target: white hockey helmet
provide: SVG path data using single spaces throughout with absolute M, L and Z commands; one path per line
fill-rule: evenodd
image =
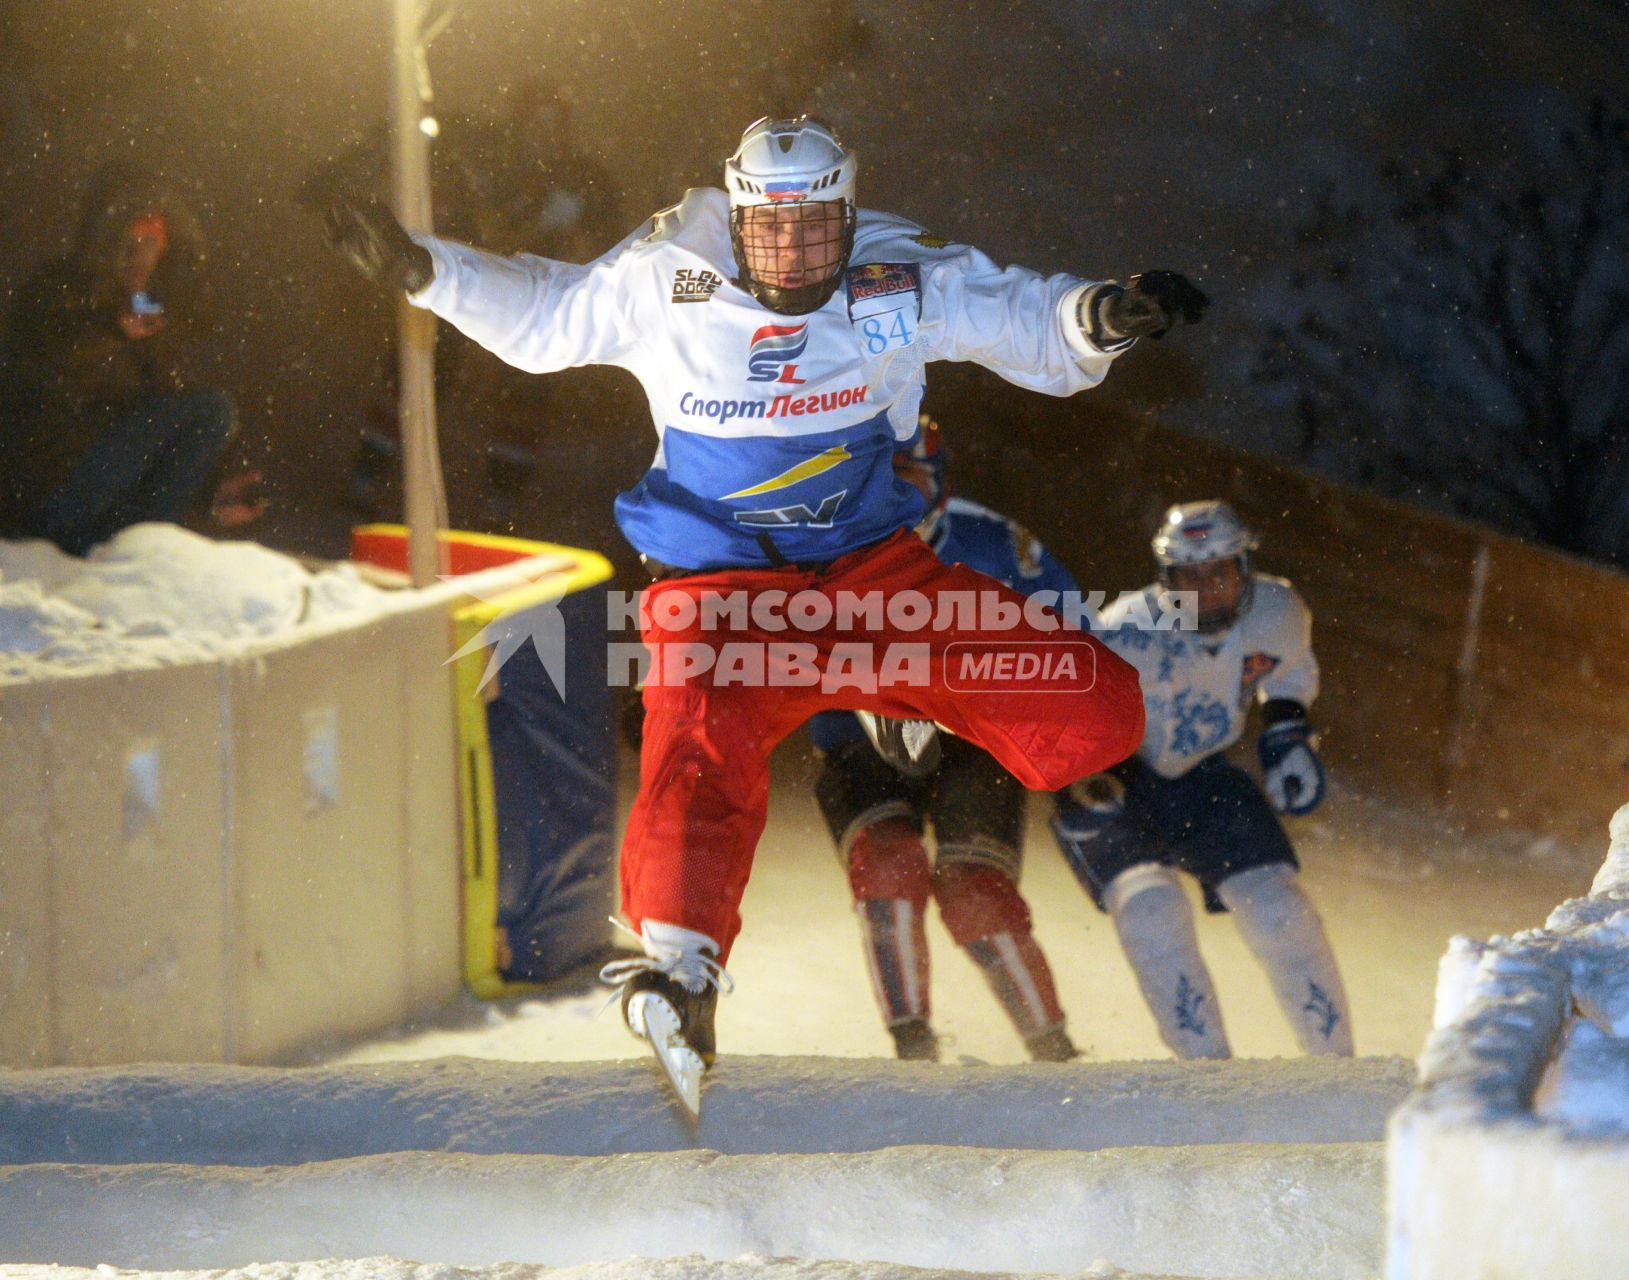
M 1237 598 L 1215 609 L 1201 609 L 1196 622 L 1200 632 L 1212 632 L 1223 629 L 1248 608 L 1253 593 L 1250 557 L 1258 544 L 1257 537 L 1228 503 L 1216 499 L 1170 506 L 1152 540 L 1152 549 L 1159 567 L 1159 580 L 1166 590 L 1180 587 L 1173 570 L 1231 559 L 1237 563 L 1240 588 Z
M 804 314 L 822 307 L 836 290 L 852 250 L 856 217 L 855 190 L 857 160 L 828 126 L 806 115 L 791 119 L 761 118 L 746 129 L 735 154 L 725 162 L 725 184 L 729 199 L 732 247 L 742 282 L 762 304 L 782 314 Z

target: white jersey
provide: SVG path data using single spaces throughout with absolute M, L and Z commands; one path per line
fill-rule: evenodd
M 921 496 L 892 474 L 891 454 L 914 438 L 928 361 L 975 361 L 1024 388 L 1064 396 L 1097 384 L 1124 344 L 1099 349 L 1083 334 L 1078 317 L 1096 285 L 1073 277 L 1000 267 L 974 249 L 937 240 L 902 218 L 860 210 L 851 265 L 831 300 L 806 316 L 785 316 L 767 309 L 736 283 L 725 192 L 698 188 L 592 264 L 572 265 L 528 255 L 501 257 L 450 242 L 418 236 L 435 261 L 435 280 L 413 298 L 514 366 L 538 373 L 597 362 L 632 371 L 647 395 L 660 442 L 651 469 L 617 504 L 618 522 L 637 550 L 670 564 L 701 568 L 831 559 L 914 524 L 921 516 Z
M 1098 638 L 1138 669 L 1144 697 L 1147 731 L 1136 756 L 1164 778 L 1178 778 L 1207 757 L 1226 749 L 1242 735 L 1252 702 L 1284 697 L 1309 707 L 1317 695 L 1319 672 L 1311 646 L 1311 613 L 1289 582 L 1280 578 L 1256 574 L 1250 607 L 1224 631 L 1208 634 L 1175 629 L 1157 630 L 1149 624 L 1170 616 L 1160 600 L 1161 588 L 1155 585 L 1112 602 L 1104 611 Z

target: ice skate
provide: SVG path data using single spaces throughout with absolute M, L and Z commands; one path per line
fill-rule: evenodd
M 855 715 L 870 742 L 881 757 L 902 774 L 910 778 L 923 778 L 933 773 L 939 765 L 941 751 L 937 726 L 929 720 L 890 718 L 859 710 Z
M 888 1029 L 895 1045 L 896 1057 L 901 1060 L 939 1061 L 939 1046 L 938 1039 L 925 1019 L 912 1019 L 907 1021 L 891 1025 Z
M 1027 1051 L 1032 1061 L 1041 1062 L 1063 1062 L 1073 1060 L 1079 1056 L 1079 1052 L 1064 1028 L 1058 1027 L 1029 1038 L 1025 1042 Z
M 609 963 L 601 969 L 600 980 L 621 986 L 621 1010 L 630 1032 L 648 1044 L 667 1082 L 693 1122 L 699 1120 L 701 1079 L 716 1057 L 714 1017 L 719 989 L 734 986 L 716 960 L 717 944 L 703 934 L 677 926 L 647 920 L 640 936 L 647 956 Z

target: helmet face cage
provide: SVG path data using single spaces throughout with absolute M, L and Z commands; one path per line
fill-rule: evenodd
M 730 201 L 731 245 L 742 282 L 762 304 L 782 314 L 804 314 L 822 307 L 836 290 L 852 249 L 856 215 L 854 196 L 856 161 L 828 127 L 805 116 L 790 120 L 761 119 L 746 129 L 737 152 L 725 164 L 725 183 Z
M 835 292 L 853 246 L 856 213 L 851 205 L 842 202 L 816 201 L 775 206 L 758 205 L 732 209 L 730 217 L 732 247 L 739 270 L 751 293 L 766 306 L 782 314 L 799 315 L 819 309 Z
M 1212 633 L 1225 629 L 1249 608 L 1253 593 L 1251 554 L 1257 544 L 1256 537 L 1227 502 L 1211 501 L 1175 505 L 1168 510 L 1152 542 L 1162 590 L 1173 591 L 1174 570 L 1186 567 L 1206 566 L 1229 560 L 1237 564 L 1241 588 L 1235 600 L 1229 605 L 1199 615 L 1195 622 L 1200 633 Z

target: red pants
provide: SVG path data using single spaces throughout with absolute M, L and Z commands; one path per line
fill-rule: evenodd
M 1144 720 L 1140 687 L 1135 670 L 1087 634 L 1039 627 L 1026 620 L 997 631 L 952 610 L 940 611 L 935 622 L 971 620 L 972 626 L 921 625 L 915 630 L 833 615 L 824 627 L 809 629 L 810 609 L 788 626 L 709 625 L 700 603 L 742 592 L 750 600 L 776 591 L 812 604 L 816 593 L 835 603 L 878 592 L 887 600 L 911 591 L 935 603 L 946 593 L 996 598 L 1021 610 L 1025 596 L 961 565 L 943 565 L 916 534 L 903 530 L 883 542 L 841 558 L 825 569 L 734 569 L 661 581 L 645 590 L 643 638 L 654 662 L 646 687 L 641 784 L 625 836 L 621 865 L 623 914 L 636 929 L 646 917 L 694 929 L 718 941 L 724 960 L 741 925 L 738 910 L 767 813 L 769 753 L 816 710 L 843 709 L 933 720 L 985 749 L 1030 789 L 1055 790 L 1128 757 L 1141 741 Z M 791 644 L 816 650 L 821 671 L 839 666 L 855 647 L 907 646 L 919 656 L 916 681 L 864 690 L 842 680 L 812 685 L 767 681 L 721 666 L 676 681 L 698 649 L 741 652 Z M 1085 681 L 970 681 L 965 661 L 968 641 L 1003 651 L 1010 645 L 1033 652 L 1090 649 L 1096 678 Z

